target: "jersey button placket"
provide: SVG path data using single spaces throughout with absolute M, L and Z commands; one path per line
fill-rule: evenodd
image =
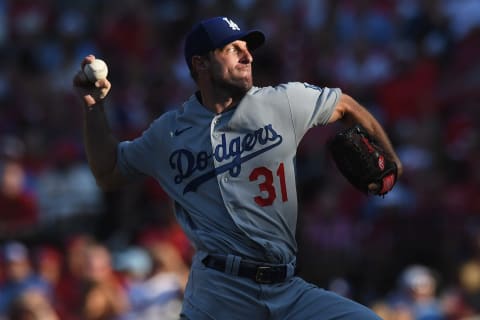
M 211 124 L 211 130 L 212 142 L 216 142 L 215 141 L 213 141 L 217 139 L 219 135 L 218 136 L 217 128 L 219 121 L 219 116 L 215 116 L 212 121 Z
M 216 145 L 221 142 L 220 134 L 218 132 L 218 128 L 221 122 L 221 115 L 216 115 L 218 116 L 215 116 L 211 123 L 211 134 L 212 146 L 215 148 Z M 229 182 L 229 178 L 227 173 L 222 173 L 223 178 L 219 176 L 220 181 L 225 184 Z M 214 162 L 214 163 L 216 167 L 220 164 L 215 161 Z
M 219 115 L 216 115 L 212 120 L 210 126 L 211 143 L 213 151 L 211 152 L 215 152 L 215 149 L 218 144 L 221 143 L 221 139 L 220 135 L 218 131 Z M 216 167 L 219 165 L 217 161 L 219 160 L 214 156 L 214 166 Z

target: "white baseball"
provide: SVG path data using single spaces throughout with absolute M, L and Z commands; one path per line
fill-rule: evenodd
M 99 59 L 94 59 L 93 62 L 84 66 L 83 71 L 85 74 L 88 80 L 94 83 L 98 80 L 107 78 L 108 72 L 108 68 L 106 64 L 103 60 Z

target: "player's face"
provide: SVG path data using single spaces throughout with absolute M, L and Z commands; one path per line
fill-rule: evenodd
M 224 47 L 214 51 L 211 57 L 211 80 L 214 86 L 229 90 L 233 90 L 237 93 L 246 93 L 252 86 L 252 63 L 253 59 L 245 41 L 238 40 L 228 44 Z

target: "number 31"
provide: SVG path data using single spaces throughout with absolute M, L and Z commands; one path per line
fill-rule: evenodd
M 265 193 L 265 197 L 259 196 L 254 197 L 254 201 L 260 206 L 267 206 L 272 205 L 274 201 L 277 197 L 274 181 L 274 177 L 273 173 L 269 168 L 265 167 L 258 167 L 254 168 L 249 176 L 249 181 L 256 181 L 263 177 L 263 181 L 258 184 L 260 192 Z M 288 201 L 287 188 L 286 190 L 285 173 L 284 164 L 282 161 L 279 165 L 276 171 L 276 175 L 279 179 L 281 192 L 281 196 L 282 202 Z

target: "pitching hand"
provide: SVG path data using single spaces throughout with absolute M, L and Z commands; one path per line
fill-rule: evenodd
M 111 88 L 111 83 L 106 79 L 97 80 L 95 83 L 90 82 L 87 78 L 85 74 L 82 70 L 85 65 L 95 60 L 95 55 L 87 55 L 81 63 L 81 68 L 76 74 L 73 80 L 73 84 L 77 92 L 80 96 L 87 107 L 90 107 L 97 103 L 106 97 Z

